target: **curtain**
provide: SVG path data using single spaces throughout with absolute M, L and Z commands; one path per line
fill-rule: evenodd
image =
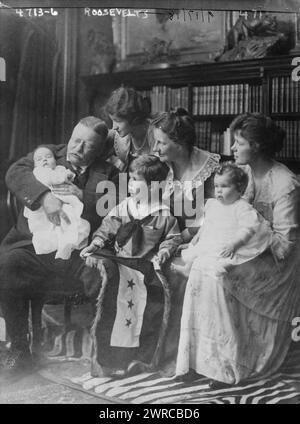
M 53 27 L 49 25 L 42 29 L 39 26 L 28 23 L 24 29 L 24 33 L 22 39 L 21 58 L 18 73 L 16 93 L 13 114 L 9 159 L 14 160 L 23 156 L 40 144 L 53 143 L 59 143 L 60 141 L 57 135 L 56 109 L 57 105 L 57 90 L 56 88 L 59 63 L 59 54 L 55 40 Z

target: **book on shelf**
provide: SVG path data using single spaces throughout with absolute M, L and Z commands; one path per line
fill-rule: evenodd
M 300 159 L 300 145 L 299 147 L 300 139 L 300 121 L 294 120 L 280 120 L 275 122 L 285 131 L 286 135 L 284 142 L 282 150 L 275 157 L 280 160 L 293 160 Z
M 224 132 L 220 131 L 213 130 L 211 121 L 199 121 L 195 123 L 196 137 L 197 143 L 197 147 L 214 153 L 218 153 L 225 156 L 231 156 L 232 154 L 231 148 L 232 142 L 231 133 L 228 127 Z
M 209 121 L 201 121 L 195 122 L 196 140 L 196 146 L 204 150 L 210 150 L 211 146 L 211 122 Z
M 231 156 L 232 154 L 231 148 L 232 142 L 232 140 L 230 128 L 227 128 L 222 135 L 222 141 L 220 150 L 220 154 L 224 155 L 225 156 Z
M 147 96 L 151 101 L 151 110 L 152 114 L 158 113 L 179 107 L 181 107 L 188 110 L 189 102 L 188 88 L 187 86 L 175 88 L 166 86 L 153 86 L 151 90 L 146 90 L 140 91 L 142 95 Z
M 207 86 L 194 86 L 192 92 L 193 97 L 192 102 L 193 107 L 192 110 L 193 115 L 235 115 L 249 111 L 258 112 L 262 110 L 262 85 L 251 85 L 247 83 L 239 84 L 209 85 Z
M 247 82 L 242 84 L 230 84 L 218 85 L 196 86 L 192 87 L 192 97 L 191 102 L 193 115 L 235 115 L 249 111 L 260 111 L 262 106 L 262 87 L 258 85 L 249 85 Z M 151 90 L 142 91 L 143 94 L 148 96 L 151 100 L 152 108 L 152 113 L 156 113 L 178 107 L 182 107 L 188 110 L 189 104 L 189 94 L 187 86 L 173 88 L 166 86 L 153 86 Z
M 202 149 L 220 153 L 225 156 L 231 156 L 231 136 L 229 128 L 223 132 L 222 125 L 211 125 L 214 121 L 210 120 L 210 116 L 217 116 L 228 115 L 233 117 L 239 114 L 247 112 L 263 112 L 263 86 L 257 82 L 253 83 L 245 82 L 244 83 L 207 85 L 194 85 L 189 92 L 189 86 L 174 87 L 163 85 L 142 91 L 143 95 L 150 98 L 152 106 L 152 114 L 180 107 L 188 109 L 190 104 L 192 115 L 205 118 L 195 122 L 197 145 Z M 300 114 L 300 84 L 292 80 L 290 75 L 270 76 L 269 83 L 270 92 L 269 114 L 282 114 L 283 116 L 277 116 L 277 123 L 287 132 L 283 148 L 276 158 L 282 160 L 300 160 L 300 115 L 288 116 L 289 113 Z M 287 115 L 287 120 L 283 115 Z M 188 99 L 191 94 L 192 98 Z
M 271 96 L 272 96 L 270 105 L 272 105 L 270 109 L 271 113 L 296 113 L 300 112 L 300 94 L 299 83 L 292 80 L 291 76 L 277 76 L 271 78 Z

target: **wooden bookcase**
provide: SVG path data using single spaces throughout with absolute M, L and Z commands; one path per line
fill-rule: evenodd
M 90 113 L 100 116 L 103 107 L 112 90 L 122 85 L 134 87 L 150 97 L 154 113 L 178 106 L 186 107 L 194 117 L 199 146 L 205 149 L 226 154 L 228 153 L 228 137 L 225 147 L 223 135 L 232 120 L 237 114 L 245 112 L 262 112 L 270 116 L 286 130 L 286 142 L 278 158 L 284 162 L 296 172 L 300 173 L 300 82 L 291 81 L 292 63 L 293 56 L 287 55 L 260 59 L 219 63 L 210 63 L 176 66 L 160 66 L 147 69 L 81 77 L 85 84 Z

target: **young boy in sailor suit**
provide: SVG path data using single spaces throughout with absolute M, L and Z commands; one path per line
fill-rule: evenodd
M 86 259 L 86 265 L 93 267 L 97 266 L 98 260 L 89 256 L 94 252 L 109 242 L 113 242 L 116 256 L 142 258 L 153 260 L 159 265 L 165 263 L 176 251 L 182 240 L 177 220 L 171 213 L 169 207 L 161 201 L 159 193 L 169 171 L 168 166 L 160 161 L 157 156 L 146 154 L 138 157 L 130 165 L 128 186 L 129 196 L 114 208 L 110 212 L 103 220 L 101 225 L 94 234 L 91 244 L 81 251 L 81 256 Z

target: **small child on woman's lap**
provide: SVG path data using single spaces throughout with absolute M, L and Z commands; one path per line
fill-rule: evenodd
M 104 247 L 107 242 L 113 242 L 116 256 L 143 258 L 154 261 L 160 266 L 173 255 L 182 241 L 178 224 L 176 218 L 170 213 L 170 209 L 159 200 L 160 183 L 166 179 L 169 170 L 168 166 L 160 161 L 156 156 L 146 154 L 140 156 L 133 161 L 130 166 L 128 189 L 130 196 L 110 211 L 94 234 L 91 244 L 81 251 L 81 257 L 85 259 L 88 266 L 94 267 L 98 266 L 98 259 L 89 256 L 98 249 Z
M 205 206 L 204 219 L 203 224 L 198 232 L 186 249 L 182 250 L 181 256 L 186 265 L 173 265 L 172 269 L 188 276 L 193 263 L 197 258 L 197 263 L 223 271 L 234 265 L 237 265 L 250 260 L 262 253 L 270 245 L 271 235 L 271 229 L 269 223 L 249 204 L 242 197 L 248 183 L 248 178 L 246 173 L 240 168 L 234 164 L 228 162 L 223 164 L 215 174 L 214 180 L 215 192 L 215 198 L 208 200 Z

